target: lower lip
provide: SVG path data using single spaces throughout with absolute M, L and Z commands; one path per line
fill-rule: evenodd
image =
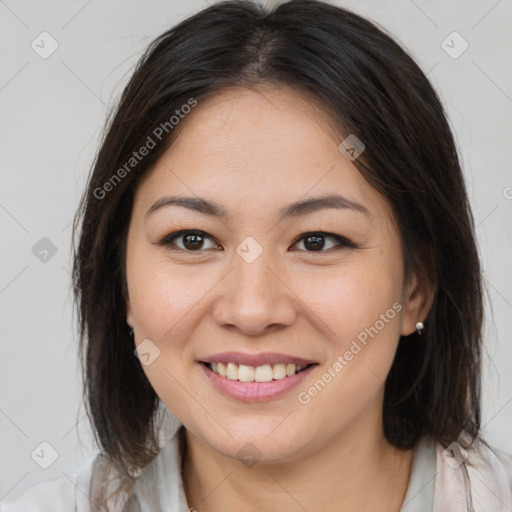
M 226 377 L 222 377 L 208 368 L 205 364 L 199 363 L 206 375 L 215 387 L 227 395 L 240 401 L 247 402 L 259 402 L 272 399 L 282 395 L 296 386 L 308 375 L 312 372 L 317 365 L 313 365 L 298 373 L 284 378 L 262 383 L 254 382 L 243 382 L 236 380 L 232 380 Z

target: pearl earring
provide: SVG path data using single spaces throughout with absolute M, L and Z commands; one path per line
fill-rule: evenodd
M 421 322 L 417 322 L 416 327 L 416 329 L 419 335 L 421 335 L 421 331 L 424 329 L 424 325 L 423 322 L 419 321 Z

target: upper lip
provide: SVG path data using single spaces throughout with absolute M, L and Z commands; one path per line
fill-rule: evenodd
M 282 363 L 287 364 L 308 365 L 316 362 L 314 361 L 290 355 L 279 353 L 270 353 L 250 354 L 239 352 L 224 352 L 207 356 L 200 359 L 200 362 L 209 363 L 233 363 L 256 367 L 268 364 L 270 365 Z

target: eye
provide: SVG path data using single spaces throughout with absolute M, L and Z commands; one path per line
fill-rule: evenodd
M 343 237 L 331 233 L 319 232 L 310 232 L 301 236 L 294 244 L 303 243 L 306 248 L 306 252 L 326 252 L 326 249 L 330 249 L 338 247 L 344 247 L 357 248 L 356 244 Z M 330 244 L 325 242 L 326 238 L 333 240 L 338 243 L 328 245 Z
M 202 249 L 219 249 L 219 245 L 214 239 L 204 232 L 197 230 L 182 230 L 167 235 L 156 244 L 162 246 L 176 246 L 177 248 L 187 252 L 201 252 Z M 357 245 L 345 238 L 335 234 L 318 231 L 316 232 L 309 232 L 302 235 L 293 245 L 303 243 L 306 252 L 326 252 L 330 249 L 347 247 L 352 248 L 357 248 Z M 329 239 L 335 242 L 330 244 L 324 240 Z M 210 247 L 204 245 L 209 239 Z M 175 240 L 182 240 L 182 244 L 176 243 Z
M 156 244 L 164 246 L 174 245 L 183 250 L 189 252 L 199 252 L 203 249 L 217 249 L 218 246 L 209 235 L 201 231 L 193 230 L 182 230 L 166 236 Z M 205 240 L 210 240 L 212 242 L 210 247 L 205 247 Z M 183 245 L 176 244 L 173 240 L 179 240 L 183 239 Z

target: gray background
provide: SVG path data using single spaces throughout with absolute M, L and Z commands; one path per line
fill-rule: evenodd
M 2 240 L 0 275 L 0 499 L 13 499 L 34 483 L 68 474 L 94 453 L 90 431 L 81 401 L 81 383 L 78 371 L 76 335 L 71 310 L 70 277 L 71 222 L 98 142 L 108 106 L 118 97 L 140 53 L 153 38 L 177 22 L 207 5 L 204 0 L 138 2 L 134 1 L 48 1 L 0 0 L 0 131 L 0 221 Z M 512 14 L 512 0 L 453 1 L 401 0 L 338 1 L 339 5 L 350 8 L 378 22 L 412 53 L 440 93 L 454 129 L 463 159 L 488 289 L 483 429 L 490 442 L 512 453 L 512 342 L 512 274 L 510 264 L 512 248 L 512 176 L 510 170 L 512 139 L 512 77 L 510 61 Z M 39 45 L 39 52 L 51 50 L 51 39 L 39 35 L 46 30 L 59 45 L 55 52 L 44 60 L 30 45 Z M 52 452 L 43 442 L 50 443 L 59 457 L 45 470 L 30 457 L 32 452 L 40 453 L 39 464 L 49 463 Z M 447 37 L 456 30 L 470 47 L 455 59 L 466 43 L 456 35 Z

